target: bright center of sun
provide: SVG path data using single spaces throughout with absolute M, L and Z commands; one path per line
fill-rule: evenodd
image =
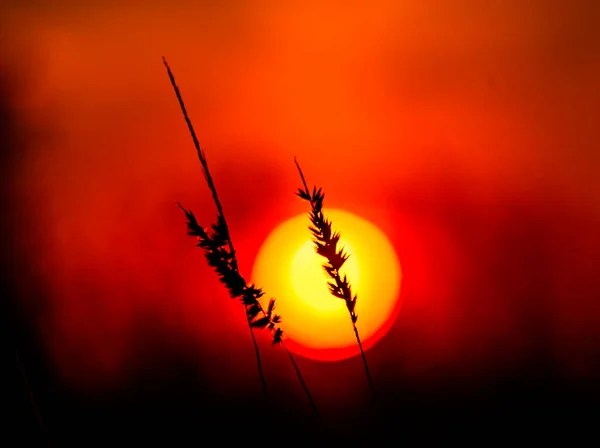
M 359 351 L 349 314 L 344 300 L 333 296 L 329 291 L 327 284 L 331 280 L 323 268 L 326 259 L 316 253 L 309 229 L 308 214 L 302 214 L 283 223 L 273 230 L 263 244 L 256 258 L 251 280 L 265 291 L 265 303 L 272 297 L 276 299 L 276 313 L 281 315 L 288 348 L 298 354 L 318 360 L 339 360 L 356 355 Z M 399 293 L 401 278 L 401 269 L 395 252 L 387 237 L 373 224 L 353 214 L 341 210 L 325 209 L 325 217 L 332 220 L 332 229 L 342 234 L 338 247 L 343 247 L 349 257 L 340 271 L 342 277 L 346 275 L 354 293 L 358 295 L 355 311 L 358 316 L 357 327 L 365 350 L 370 348 L 389 330 L 399 310 Z

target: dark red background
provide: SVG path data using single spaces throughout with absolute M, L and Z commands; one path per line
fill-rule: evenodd
M 298 156 L 310 182 L 324 186 L 328 205 L 351 211 L 373 221 L 387 233 L 397 249 L 403 268 L 402 311 L 391 332 L 367 354 L 383 404 L 377 427 L 369 419 L 368 392 L 359 358 L 333 364 L 298 360 L 334 440 L 384 435 L 421 444 L 476 439 L 475 427 L 494 440 L 523 426 L 535 440 L 582 434 L 598 396 L 600 317 L 598 270 L 600 258 L 600 205 L 598 109 L 600 102 L 599 9 L 595 2 L 520 2 L 380 2 L 362 6 L 354 2 L 277 6 L 275 2 L 183 5 L 105 3 L 101 6 L 37 1 L 26 8 L 16 3 L 1 8 L 0 83 L 3 200 L 4 314 L 10 319 L 7 357 L 13 364 L 15 345 L 56 447 L 90 438 L 204 437 L 215 432 L 223 439 L 256 423 L 274 426 L 286 441 L 311 428 L 308 407 L 284 354 L 259 337 L 274 404 L 263 408 L 251 343 L 239 305 L 229 300 L 186 232 L 178 201 L 195 211 L 201 223 L 212 223 L 215 211 L 160 58 L 168 57 L 207 153 L 240 256 L 241 269 L 249 275 L 254 255 L 272 227 L 305 209 L 292 194 L 298 183 L 292 156 Z M 19 437 L 37 437 L 37 426 L 16 366 L 6 391 L 17 391 L 16 400 L 7 402 L 16 423 L 28 426 Z

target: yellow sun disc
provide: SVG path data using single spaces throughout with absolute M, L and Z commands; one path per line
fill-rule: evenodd
M 327 260 L 316 253 L 310 232 L 308 214 L 302 214 L 283 223 L 273 230 L 263 244 L 256 258 L 252 274 L 252 281 L 264 290 L 266 300 L 271 297 L 276 298 L 276 313 L 282 316 L 282 328 L 286 333 L 289 348 L 295 352 L 311 358 L 325 360 L 339 360 L 359 353 L 349 314 L 344 300 L 330 294 L 327 284 L 331 280 L 322 266 Z M 401 277 L 400 266 L 393 247 L 383 232 L 371 223 L 353 214 L 340 210 L 325 210 L 325 216 L 332 220 L 332 229 L 341 233 L 339 245 L 350 256 L 341 270 L 342 277 L 346 275 L 353 291 L 359 295 L 355 310 L 358 316 L 357 326 L 365 349 L 369 348 L 387 331 L 399 308 L 399 292 Z

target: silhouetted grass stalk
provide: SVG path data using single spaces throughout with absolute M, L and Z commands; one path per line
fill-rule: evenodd
M 303 173 L 295 157 L 294 160 L 303 184 L 303 188 L 299 188 L 296 194 L 302 199 L 310 203 L 311 209 L 309 216 L 312 225 L 308 227 L 312 234 L 316 252 L 327 260 L 323 265 L 324 270 L 333 281 L 328 283 L 330 293 L 334 296 L 345 301 L 351 320 L 354 332 L 361 354 L 368 382 L 372 395 L 376 396 L 372 379 L 356 323 L 358 319 L 355 309 L 357 295 L 352 293 L 351 286 L 346 276 L 341 277 L 340 270 L 350 255 L 345 253 L 343 247 L 337 249 L 341 233 L 332 231 L 332 222 L 324 217 L 323 210 L 324 194 L 320 188 L 313 187 L 312 195 L 309 189 Z
M 207 262 L 217 273 L 221 282 L 226 286 L 232 298 L 240 298 L 245 308 L 246 316 L 256 355 L 258 370 L 265 396 L 267 395 L 267 389 L 261 362 L 260 353 L 254 333 L 254 328 L 268 329 L 273 335 L 273 344 L 282 346 L 286 352 L 293 366 L 299 381 L 306 395 L 315 414 L 317 415 L 317 408 L 295 360 L 283 341 L 283 331 L 278 325 L 281 321 L 281 317 L 273 313 L 275 306 L 275 299 L 270 299 L 267 309 L 263 308 L 258 299 L 264 295 L 261 289 L 247 283 L 239 272 L 236 254 L 216 188 L 209 170 L 205 155 L 201 148 L 178 87 L 168 64 L 163 56 L 163 62 L 166 68 L 193 141 L 205 177 L 217 209 L 217 223 L 213 224 L 211 235 L 199 225 L 193 213 L 178 204 L 185 214 L 187 219 L 188 234 L 198 238 L 198 246 L 204 249 Z
M 44 420 L 36 401 L 32 388 L 28 380 L 23 364 L 22 364 L 18 349 L 15 350 L 16 362 L 17 366 L 25 389 L 28 395 L 29 400 L 37 420 L 38 425 L 41 431 L 45 438 L 46 445 L 49 447 L 53 447 L 44 421 Z

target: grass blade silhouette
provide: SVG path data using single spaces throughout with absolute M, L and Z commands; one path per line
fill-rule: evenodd
M 217 210 L 217 218 L 223 227 L 223 235 L 229 234 L 221 204 L 204 154 L 201 148 L 178 87 L 173 74 L 165 58 L 163 56 L 163 62 L 167 70 L 170 81 L 176 95 L 185 120 L 192 138 L 198 157 L 202 166 L 202 172 L 210 190 Z M 259 348 L 255 337 L 252 322 L 252 318 L 247 314 L 247 320 L 254 348 L 258 371 L 264 395 L 267 396 L 267 386 L 262 367 Z M 238 270 L 234 247 L 230 239 L 225 236 L 224 241 L 228 246 L 230 257 L 227 261 L 234 272 Z M 178 204 L 188 217 L 188 228 L 191 233 L 190 222 L 190 216 L 196 222 L 191 213 Z M 202 228 L 203 233 L 193 234 L 199 238 L 205 237 L 207 242 L 211 241 Z
M 15 359 L 20 376 L 24 387 L 27 393 L 30 404 L 36 417 L 37 422 L 40 429 L 45 439 L 46 446 L 50 448 L 52 445 L 48 431 L 41 412 L 39 408 L 36 400 L 31 386 L 27 377 L 18 349 L 15 349 Z
M 166 68 L 193 141 L 205 177 L 217 209 L 217 223 L 212 225 L 212 230 L 210 234 L 202 227 L 198 223 L 192 212 L 178 204 L 185 214 L 187 219 L 188 234 L 198 239 L 198 246 L 204 249 L 207 262 L 217 273 L 221 282 L 226 286 L 232 298 L 240 298 L 245 308 L 247 320 L 255 350 L 259 374 L 265 396 L 267 392 L 266 383 L 263 372 L 259 349 L 254 333 L 254 328 L 267 329 L 273 333 L 273 345 L 281 345 L 286 352 L 293 366 L 299 381 L 307 397 L 315 415 L 318 415 L 316 405 L 293 356 L 283 341 L 283 331 L 278 325 L 281 321 L 281 317 L 273 312 L 275 308 L 275 299 L 270 299 L 266 311 L 258 300 L 264 295 L 261 289 L 247 283 L 239 272 L 236 254 L 216 188 L 209 170 L 205 155 L 201 148 L 181 95 L 167 61 L 163 58 L 163 62 Z
M 334 297 L 344 300 L 349 313 L 356 340 L 359 347 L 371 393 L 376 398 L 376 393 L 356 323 L 358 319 L 355 309 L 357 295 L 352 293 L 351 286 L 346 276 L 340 275 L 340 270 L 350 255 L 345 253 L 343 247 L 337 249 L 341 233 L 332 231 L 332 222 L 324 216 L 323 211 L 324 194 L 321 188 L 313 187 L 312 194 L 309 189 L 303 173 L 296 158 L 293 158 L 302 181 L 303 187 L 298 189 L 297 195 L 302 199 L 310 203 L 311 209 L 309 216 L 312 225 L 308 227 L 312 234 L 316 252 L 327 260 L 323 265 L 324 270 L 332 281 L 328 283 L 329 291 Z

